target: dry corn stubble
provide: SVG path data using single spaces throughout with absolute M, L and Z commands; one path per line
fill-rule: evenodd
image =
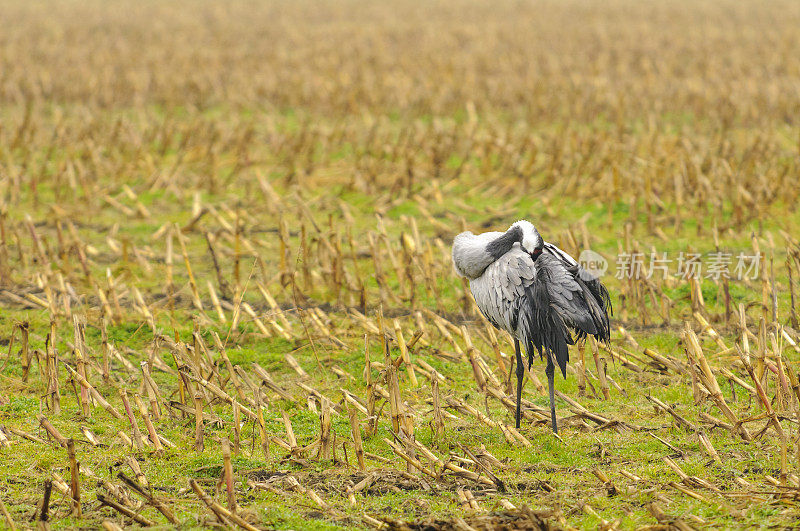
M 800 9 L 795 2 L 639 3 L 521 2 L 417 4 L 193 2 L 128 4 L 71 1 L 0 4 L 0 53 L 0 335 L 0 447 L 8 473 L 0 479 L 0 508 L 8 528 L 35 520 L 40 527 L 219 524 L 244 528 L 333 526 L 491 528 L 789 525 L 796 520 L 800 437 L 796 287 L 800 262 L 798 200 Z M 610 345 L 579 345 L 566 381 L 558 380 L 562 441 L 550 436 L 540 365 L 535 359 L 523 399 L 523 429 L 513 429 L 510 342 L 485 324 L 450 263 L 449 243 L 456 232 L 502 229 L 523 216 L 571 254 L 588 247 L 606 255 L 644 253 L 638 278 L 623 278 L 638 266 L 612 263 L 607 275 L 618 325 Z M 707 269 L 712 251 L 730 254 L 731 278 L 664 274 L 649 250 L 677 259 L 678 252 L 702 254 Z M 760 256 L 760 273 L 740 280 L 733 272 L 737 252 Z

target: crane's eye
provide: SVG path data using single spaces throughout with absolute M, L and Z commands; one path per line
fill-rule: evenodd
M 534 261 L 540 256 L 542 252 L 542 248 L 535 248 L 530 254 Z

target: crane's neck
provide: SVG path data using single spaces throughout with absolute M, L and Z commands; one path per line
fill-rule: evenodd
M 510 227 L 507 231 L 500 236 L 492 240 L 486 245 L 485 250 L 492 258 L 491 263 L 500 258 L 512 248 L 514 243 L 521 242 L 523 238 L 524 234 L 523 228 L 516 224 Z
M 471 280 L 480 277 L 486 268 L 510 250 L 515 243 L 523 241 L 523 229 L 515 224 L 504 233 L 485 233 L 477 236 L 467 231 L 456 236 L 453 246 L 453 260 L 455 268 L 459 274 Z

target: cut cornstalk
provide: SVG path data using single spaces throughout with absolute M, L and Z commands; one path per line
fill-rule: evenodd
M 358 421 L 356 409 L 351 403 L 348 403 L 348 410 L 352 436 L 359 470 L 363 472 L 365 469 L 363 443 L 362 445 L 361 430 Z
M 221 443 L 223 459 L 223 468 L 224 480 L 227 492 L 228 502 L 228 507 L 231 512 L 235 513 L 237 509 L 236 495 L 234 486 L 233 469 L 231 459 L 231 453 L 229 440 L 226 438 L 222 438 Z
M 408 376 L 412 386 L 417 387 L 418 383 L 414 370 L 413 364 L 411 363 L 410 354 L 406 343 L 398 320 L 395 318 L 393 322 L 396 341 L 401 353 L 402 358 L 405 365 Z

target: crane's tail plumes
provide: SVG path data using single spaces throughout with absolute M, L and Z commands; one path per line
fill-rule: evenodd
M 610 297 L 606 288 L 598 279 L 584 280 L 577 276 L 576 281 L 581 288 L 586 311 L 591 324 L 589 327 L 575 326 L 577 338 L 582 339 L 588 334 L 592 335 L 597 339 L 606 343 L 610 341 L 610 326 L 609 315 L 612 311 Z
M 560 369 L 566 379 L 566 367 L 569 360 L 569 354 L 568 345 L 575 343 L 566 324 L 559 314 L 552 309 L 550 303 L 550 297 L 545 283 L 535 283 L 527 289 L 526 303 L 520 310 L 520 317 L 518 325 L 518 330 L 528 352 L 528 364 L 532 364 L 534 347 L 541 357 L 548 356 Z
M 606 289 L 598 279 L 582 279 L 577 270 L 568 269 L 564 272 L 570 274 L 565 278 L 548 258 L 542 257 L 537 272 L 539 282 L 532 283 L 526 290 L 526 296 L 520 310 L 517 331 L 517 335 L 523 342 L 527 349 L 530 365 L 532 361 L 534 349 L 543 357 L 545 356 L 561 369 L 562 375 L 566 378 L 566 366 L 569 360 L 568 346 L 590 334 L 600 341 L 606 342 L 610 341 L 610 328 L 609 313 L 611 309 L 610 299 Z

